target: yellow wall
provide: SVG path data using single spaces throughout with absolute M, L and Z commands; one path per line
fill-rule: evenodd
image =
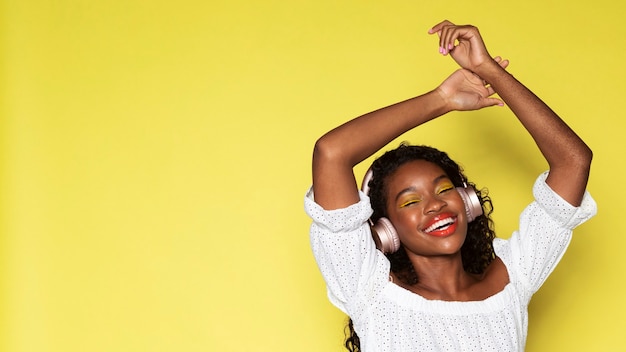
M 578 229 L 570 251 L 531 305 L 528 351 L 613 351 L 625 349 L 625 265 L 624 182 L 626 178 L 624 99 L 626 26 L 622 19 L 626 6 L 614 0 L 586 2 L 531 0 L 474 5 L 471 1 L 179 1 L 5 0 L 1 3 L 0 168 L 0 351 L 341 351 L 344 316 L 328 303 L 323 284 L 307 244 L 309 220 L 303 212 L 302 197 L 310 182 L 310 156 L 313 143 L 324 132 L 351 117 L 432 89 L 456 66 L 438 54 L 436 40 L 425 32 L 442 18 L 479 25 L 491 52 L 512 59 L 509 70 L 543 97 L 591 146 L 596 153 L 589 188 L 600 206 L 600 215 Z M 401 138 L 438 146 L 463 163 L 472 179 L 492 192 L 498 232 L 506 238 L 514 228 L 518 213 L 529 200 L 532 180 L 546 166 L 529 138 L 506 109 L 496 108 L 442 118 Z

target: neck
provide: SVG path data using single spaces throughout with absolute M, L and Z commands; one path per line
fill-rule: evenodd
M 432 256 L 434 257 L 412 255 L 408 254 L 418 277 L 418 283 L 407 288 L 429 299 L 452 300 L 463 300 L 466 293 L 469 287 L 476 282 L 476 278 L 464 270 L 460 253 L 447 256 Z

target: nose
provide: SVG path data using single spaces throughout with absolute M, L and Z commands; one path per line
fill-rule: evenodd
M 444 200 L 440 198 L 435 196 L 436 197 L 429 197 L 429 199 L 427 199 L 425 203 L 424 210 L 426 214 L 431 213 L 435 213 L 441 211 L 447 204 L 448 203 Z

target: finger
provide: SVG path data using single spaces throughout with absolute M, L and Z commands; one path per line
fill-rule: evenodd
M 453 23 L 447 20 L 443 20 L 443 21 L 437 24 L 430 29 L 429 29 L 428 33 L 431 34 L 437 33 L 440 32 L 440 31 L 443 26 L 450 25 L 454 25 Z
M 457 44 L 460 44 L 461 40 L 468 34 L 471 29 L 470 26 L 462 26 L 454 25 L 450 26 L 444 27 L 445 35 L 443 33 L 441 37 L 445 37 L 442 45 L 444 49 L 444 55 L 451 52 Z
M 456 45 L 455 44 L 459 45 L 462 43 L 468 43 L 472 42 L 476 37 L 480 43 L 475 44 L 482 44 L 482 40 L 479 33 L 477 27 L 470 25 L 455 25 L 453 29 L 449 32 L 449 36 L 447 39 L 447 47 L 449 51 L 452 51 Z
M 501 67 L 506 69 L 506 66 L 507 68 L 509 64 L 509 60 L 503 59 L 499 56 L 495 56 L 497 57 L 494 57 L 494 61 L 500 65 Z
M 456 36 L 455 32 L 456 26 L 452 25 L 447 25 L 442 28 L 440 36 L 440 50 L 443 55 L 447 55 L 454 45 L 454 41 Z
M 451 22 L 447 20 L 445 20 L 432 27 L 429 31 L 430 35 L 431 34 L 437 33 L 439 37 L 439 53 L 446 55 L 450 49 L 447 40 L 451 28 L 454 28 L 455 25 Z
M 484 99 L 484 107 L 495 106 L 504 106 L 504 102 L 501 100 L 497 98 L 488 98 Z

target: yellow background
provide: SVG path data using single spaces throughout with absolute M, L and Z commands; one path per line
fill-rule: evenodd
M 511 58 L 510 70 L 547 102 L 589 143 L 595 153 L 589 189 L 599 204 L 599 215 L 577 230 L 569 252 L 531 304 L 528 351 L 625 351 L 625 260 L 624 183 L 626 179 L 624 123 L 626 6 L 615 0 L 577 1 L 530 0 L 510 2 L 432 1 L 177 1 L 5 0 L 1 3 L 0 168 L 0 350 L 14 351 L 341 351 L 345 317 L 327 301 L 323 284 L 307 243 L 309 220 L 303 212 L 302 198 L 310 182 L 310 156 L 314 141 L 327 130 L 355 116 L 432 89 L 456 67 L 450 58 L 439 56 L 436 41 L 426 30 L 442 19 L 479 25 L 491 53 Z M 546 165 L 531 140 L 506 108 L 492 108 L 478 112 L 451 114 L 405 135 L 401 139 L 438 146 L 464 165 L 470 178 L 491 191 L 498 234 L 507 238 L 515 227 L 518 213 L 530 200 L 531 182 Z

